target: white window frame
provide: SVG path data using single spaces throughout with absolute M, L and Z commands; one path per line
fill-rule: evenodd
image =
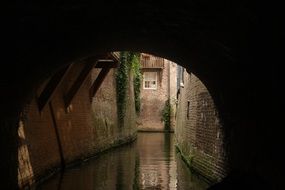
M 143 89 L 151 89 L 151 90 L 156 90 L 157 89 L 157 78 L 159 77 L 157 75 L 159 74 L 156 71 L 146 71 L 146 72 L 143 72 Z M 155 87 L 147 87 L 145 85 L 146 80 L 145 80 L 145 73 L 155 73 L 155 75 L 156 77 L 155 77 Z M 147 81 L 150 81 L 150 80 L 147 80 Z M 154 81 L 154 80 L 151 80 L 151 81 Z

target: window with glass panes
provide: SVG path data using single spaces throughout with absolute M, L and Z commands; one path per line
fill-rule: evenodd
M 144 78 L 143 85 L 144 83 L 144 89 L 157 89 L 157 72 L 144 72 L 143 76 Z

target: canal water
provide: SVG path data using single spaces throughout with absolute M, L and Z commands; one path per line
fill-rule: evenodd
M 106 152 L 82 164 L 66 170 L 63 174 L 58 174 L 43 183 L 38 185 L 36 189 L 49 190 L 78 190 L 82 189 L 87 190 L 140 190 L 161 190 L 159 189 L 172 190 L 178 189 L 181 190 L 203 190 L 208 187 L 207 183 L 194 174 L 193 175 L 181 159 L 180 154 L 175 152 L 174 141 L 174 135 L 170 133 L 138 133 L 138 137 L 136 141 L 132 143 Z

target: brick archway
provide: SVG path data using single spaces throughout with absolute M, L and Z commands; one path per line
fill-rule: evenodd
M 280 144 L 275 138 L 281 130 L 277 125 L 269 129 L 267 126 L 270 122 L 272 104 L 265 100 L 272 95 L 273 81 L 273 65 L 266 67 L 260 66 L 261 56 L 267 50 L 262 48 L 260 38 L 263 34 L 259 29 L 258 21 L 259 15 L 254 10 L 255 5 L 250 3 L 244 4 L 238 1 L 231 4 L 225 1 L 213 2 L 202 2 L 192 1 L 185 3 L 170 4 L 165 2 L 138 2 L 130 4 L 117 1 L 106 2 L 102 1 L 88 1 L 81 2 L 45 3 L 18 3 L 18 37 L 17 50 L 19 58 L 19 62 L 11 64 L 7 63 L 2 67 L 5 72 L 1 77 L 2 90 L 1 99 L 1 151 L 10 153 L 4 155 L 0 167 L 9 182 L 16 178 L 16 169 L 15 160 L 11 159 L 15 153 L 10 151 L 16 147 L 14 143 L 16 126 L 15 121 L 20 110 L 40 81 L 60 67 L 80 58 L 85 57 L 99 53 L 117 50 L 127 50 L 148 52 L 174 61 L 195 73 L 208 88 L 219 110 L 226 130 L 227 142 L 231 166 L 247 172 L 262 176 L 270 183 L 277 184 L 281 178 L 280 157 L 274 155 Z M 264 154 L 264 149 L 268 150 L 268 158 L 263 158 Z M 264 86 L 270 87 L 266 92 Z M 265 73 L 270 76 L 264 78 Z M 6 146 L 7 142 L 11 147 Z

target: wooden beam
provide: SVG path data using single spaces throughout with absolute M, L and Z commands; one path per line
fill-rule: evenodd
M 63 68 L 53 75 L 38 98 L 38 105 L 39 111 L 42 111 L 44 108 L 48 103 L 51 99 L 55 92 L 57 88 L 63 80 L 66 75 L 71 67 L 71 64 Z
M 110 52 L 112 53 L 107 53 L 105 56 L 106 59 L 110 59 L 114 61 L 114 62 L 118 62 L 120 58 L 120 53 L 118 52 Z
M 90 101 L 92 101 L 92 99 L 96 94 L 96 93 L 100 87 L 105 78 L 109 72 L 111 68 L 110 67 L 108 68 L 103 68 L 100 72 L 96 79 L 93 83 L 89 91 Z
M 95 68 L 117 68 L 118 66 L 118 62 L 114 62 L 113 60 L 107 59 L 105 60 L 98 60 L 97 64 L 96 64 Z
M 113 60 L 118 62 L 120 58 L 120 53 L 118 52 L 113 52 L 111 53 L 110 53 Z
M 96 65 L 98 57 L 97 59 L 97 57 L 94 59 L 88 58 L 90 59 L 86 60 L 86 63 L 84 67 L 81 71 L 79 75 L 71 87 L 66 94 L 64 98 L 65 106 L 67 108 L 68 108 L 76 94 L 86 79 L 89 74 L 92 70 L 95 65 Z

